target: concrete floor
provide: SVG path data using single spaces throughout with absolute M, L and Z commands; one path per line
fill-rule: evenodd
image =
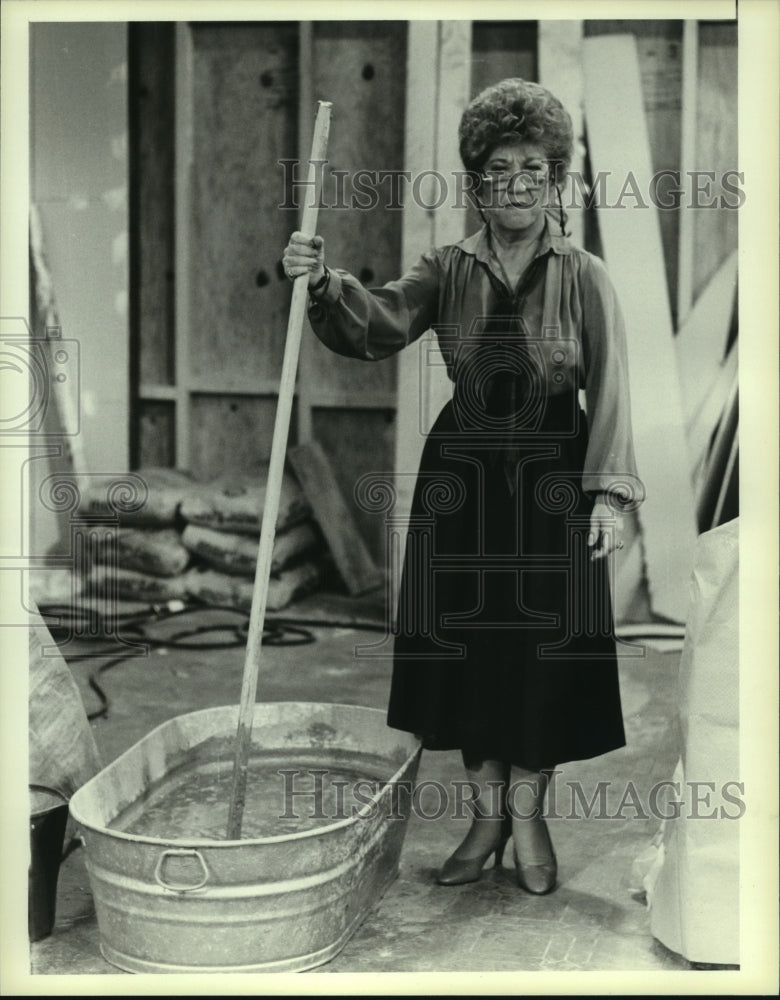
M 486 871 L 479 882 L 459 887 L 439 887 L 433 874 L 466 832 L 467 821 L 410 819 L 398 878 L 341 953 L 318 972 L 414 972 L 566 970 L 571 971 L 609 970 L 636 971 L 690 970 L 690 963 L 661 945 L 650 935 L 648 913 L 631 875 L 633 861 L 648 844 L 658 824 L 656 820 L 636 819 L 628 809 L 624 820 L 550 820 L 550 827 L 559 862 L 559 889 L 547 897 L 531 897 L 516 886 L 511 867 Z M 243 666 L 243 648 L 218 651 L 153 651 L 149 657 L 129 660 L 105 673 L 101 682 L 112 702 L 109 717 L 92 723 L 104 764 L 111 760 L 164 720 L 193 710 L 238 702 Z M 618 790 L 631 778 L 644 799 L 653 782 L 670 777 L 678 754 L 675 724 L 675 682 L 679 653 L 647 651 L 646 657 L 621 661 L 621 680 L 628 747 L 597 760 L 566 765 L 557 781 L 565 792 L 564 782 L 580 780 L 590 796 L 598 781 L 608 777 Z M 351 627 L 317 628 L 315 644 L 267 649 L 259 685 L 259 700 L 331 701 L 385 708 L 389 688 L 390 662 L 354 657 L 355 644 L 376 641 L 377 635 Z M 33 974 L 114 974 L 118 971 L 100 956 L 98 930 L 82 850 L 70 853 L 61 868 L 54 933 L 31 947 Z M 381 622 L 382 611 L 376 598 L 354 602 L 334 595 L 318 595 L 294 607 L 296 616 Z M 458 753 L 424 753 L 418 778 L 448 783 L 462 776 Z M 88 709 L 98 704 L 85 679 L 95 661 L 73 665 Z

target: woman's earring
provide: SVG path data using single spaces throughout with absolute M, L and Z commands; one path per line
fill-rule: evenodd
M 562 193 L 559 185 L 555 183 L 555 188 L 558 199 L 559 221 L 562 236 L 567 236 L 566 227 L 567 216 L 563 208 Z

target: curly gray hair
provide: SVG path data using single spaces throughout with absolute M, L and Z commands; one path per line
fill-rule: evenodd
M 472 100 L 463 113 L 459 128 L 459 148 L 462 161 L 468 171 L 479 174 L 491 151 L 501 142 L 519 140 L 537 143 L 544 149 L 554 184 L 560 184 L 564 180 L 571 161 L 573 149 L 573 135 L 571 118 L 559 100 L 541 85 L 518 78 L 508 78 L 484 90 Z

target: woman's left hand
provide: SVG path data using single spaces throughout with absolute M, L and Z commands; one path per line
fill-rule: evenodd
M 591 561 L 602 558 L 609 554 L 612 550 L 623 547 L 623 523 L 622 516 L 604 501 L 597 501 L 592 509 L 588 539 Z

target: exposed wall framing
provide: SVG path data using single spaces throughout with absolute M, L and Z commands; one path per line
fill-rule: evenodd
M 137 273 L 133 339 L 136 346 L 133 463 L 184 466 L 203 478 L 232 470 L 249 470 L 268 459 L 291 289 L 281 270 L 281 251 L 298 221 L 296 206 L 306 193 L 294 190 L 291 178 L 305 176 L 305 169 L 285 170 L 279 162 L 308 159 L 315 101 L 332 100 L 334 113 L 321 224 L 330 264 L 349 268 L 367 284 L 382 284 L 400 271 L 401 212 L 341 210 L 334 207 L 333 171 L 402 169 L 405 107 L 404 59 L 407 23 L 275 22 L 137 24 L 131 46 L 131 83 L 137 104 L 132 141 L 138 186 L 133 199 Z M 329 454 L 351 503 L 354 481 L 369 468 L 393 469 L 396 362 L 369 365 L 332 356 L 309 332 L 303 350 L 291 441 L 317 438 Z M 382 537 L 382 525 L 356 509 L 375 555 Z

